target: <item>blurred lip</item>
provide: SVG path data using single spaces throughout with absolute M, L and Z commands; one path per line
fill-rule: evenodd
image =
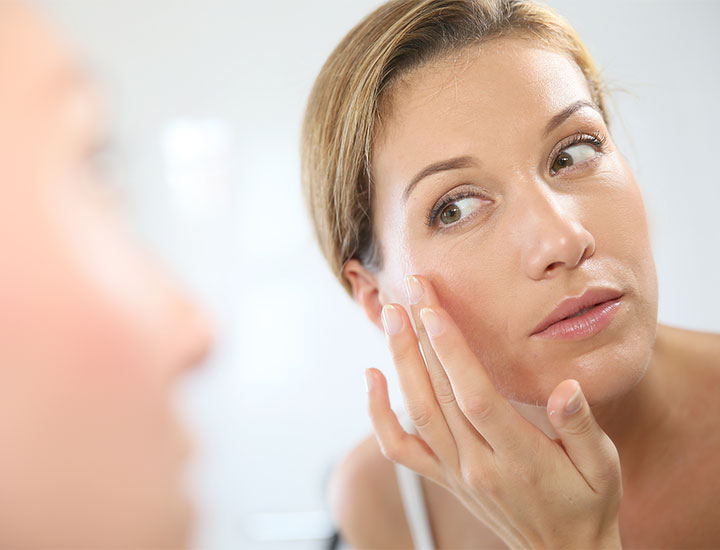
M 532 336 L 542 333 L 554 325 L 570 318 L 601 317 L 613 312 L 617 308 L 597 308 L 597 306 L 611 305 L 615 302 L 618 302 L 623 297 L 623 293 L 615 289 L 606 287 L 588 289 L 580 296 L 566 298 L 561 301 L 546 318 L 541 321 L 530 334 Z M 602 328 L 607 324 L 604 322 Z

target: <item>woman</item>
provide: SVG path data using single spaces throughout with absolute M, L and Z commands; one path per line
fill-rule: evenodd
M 180 548 L 188 543 L 190 508 L 182 484 L 189 443 L 172 410 L 172 390 L 183 372 L 199 363 L 209 347 L 208 327 L 204 317 L 165 273 L 148 258 L 120 222 L 108 187 L 94 165 L 101 134 L 96 96 L 63 43 L 39 16 L 20 2 L 0 2 L 0 72 L 3 84 L 0 93 L 2 187 L 0 249 L 3 265 L 0 287 L 0 542 L 2 548 Z
M 322 250 L 340 281 L 387 336 L 415 434 L 404 431 L 390 408 L 384 376 L 373 368 L 367 372 L 370 413 L 377 439 L 360 443 L 336 472 L 331 498 L 344 537 L 357 547 L 470 547 L 712 547 L 720 545 L 720 528 L 714 511 L 720 486 L 715 457 L 720 448 L 720 408 L 713 396 L 720 380 L 720 337 L 657 325 L 657 284 L 643 203 L 634 177 L 608 131 L 602 83 L 591 58 L 573 29 L 550 9 L 522 0 L 400 0 L 386 3 L 353 29 L 326 61 L 310 97 L 303 132 L 303 186 Z M 429 518 L 418 507 L 384 456 L 424 476 L 421 493 Z

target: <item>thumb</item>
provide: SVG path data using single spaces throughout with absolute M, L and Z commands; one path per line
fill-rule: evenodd
M 615 445 L 597 423 L 577 381 L 573 380 L 565 380 L 555 388 L 548 399 L 547 414 L 563 445 L 568 456 L 590 487 L 601 494 L 614 489 L 619 490 L 621 482 L 619 457 Z

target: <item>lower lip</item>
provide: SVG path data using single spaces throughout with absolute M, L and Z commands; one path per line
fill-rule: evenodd
M 612 320 L 619 310 L 622 298 L 619 298 L 614 300 L 601 303 L 579 316 L 557 322 L 551 325 L 542 331 L 531 335 L 539 338 L 561 340 L 579 340 L 588 338 L 602 331 Z

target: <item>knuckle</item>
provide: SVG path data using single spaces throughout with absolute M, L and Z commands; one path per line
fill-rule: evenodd
M 399 343 L 393 346 L 391 351 L 395 364 L 399 366 L 404 365 L 413 360 L 414 354 L 414 349 L 410 345 L 403 343 Z
M 437 401 L 442 405 L 447 405 L 455 403 L 456 399 L 451 385 L 446 376 L 434 375 L 431 379 L 433 388 Z
M 522 482 L 522 484 L 529 488 L 535 488 L 541 485 L 542 477 L 535 465 L 522 462 L 515 465 L 514 477 Z
M 543 456 L 536 453 L 529 447 L 527 452 L 515 453 L 510 455 L 504 454 L 501 459 L 497 460 L 496 464 L 502 478 L 507 480 L 512 483 L 522 487 L 527 487 L 534 486 L 541 480 L 541 476 L 537 470 L 541 467 L 535 463 L 538 461 L 543 462 Z
M 474 393 L 466 396 L 463 396 L 460 402 L 460 406 L 463 411 L 469 418 L 482 422 L 486 421 L 491 417 L 493 410 L 492 402 L 483 395 L 478 393 Z
M 419 430 L 429 425 L 434 415 L 432 406 L 426 400 L 413 400 L 406 402 L 406 410 L 411 421 Z
M 463 464 L 461 468 L 461 477 L 463 482 L 472 487 L 478 488 L 483 486 L 485 481 L 483 476 L 479 470 L 476 465 Z
M 461 468 L 461 475 L 463 483 L 473 489 L 480 492 L 494 494 L 496 490 L 490 478 L 485 470 L 477 464 L 470 463 L 472 464 L 463 464 Z
M 380 448 L 382 455 L 387 459 L 393 462 L 399 462 L 400 458 L 400 449 L 398 444 L 394 442 L 381 442 Z
M 600 455 L 598 476 L 601 483 L 608 487 L 620 483 L 621 477 L 619 454 L 614 444 L 606 434 L 602 442 Z

